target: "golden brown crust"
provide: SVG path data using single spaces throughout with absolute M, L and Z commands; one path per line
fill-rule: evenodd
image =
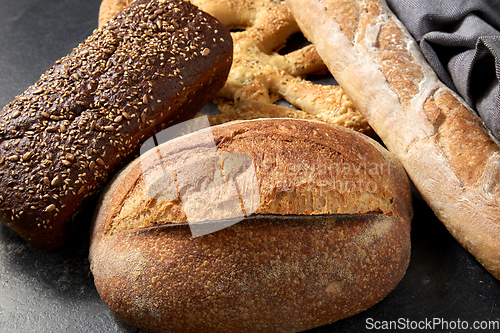
M 383 1 L 375 0 L 344 1 L 338 0 L 314 0 L 305 2 L 301 0 L 286 0 L 302 30 L 314 44 L 332 73 L 356 106 L 387 146 L 400 160 L 418 190 L 439 218 L 460 243 L 478 259 L 480 263 L 496 277 L 500 279 L 500 207 L 497 199 L 500 193 L 499 143 L 492 137 L 475 112 L 465 105 L 464 101 L 441 83 L 424 59 L 415 42 Z M 344 6 L 344 10 L 338 10 L 340 5 Z
M 186 1 L 141 1 L 135 2 L 73 50 L 69 55 L 56 62 L 36 83 L 4 108 L 0 114 L 0 193 L 0 215 L 2 220 L 25 239 L 39 247 L 56 248 L 64 242 L 69 222 L 85 201 L 99 192 L 114 172 L 137 153 L 141 143 L 156 131 L 183 120 L 191 118 L 209 101 L 225 82 L 231 64 L 232 46 L 229 31 L 213 18 Z M 201 55 L 206 48 L 211 50 L 210 54 Z M 177 31 L 174 26 L 187 28 Z
M 231 119 L 247 119 L 283 117 L 293 118 L 296 116 L 301 119 L 305 117 L 343 126 L 371 135 L 374 133 L 338 85 L 322 85 L 313 83 L 305 78 L 308 74 L 326 73 L 326 67 L 313 46 L 308 45 L 286 54 L 277 52 L 284 47 L 289 37 L 299 31 L 296 22 L 283 1 L 263 0 L 192 0 L 191 2 L 218 19 L 232 30 L 231 34 L 234 42 L 234 55 L 232 67 L 226 84 L 219 92 L 215 101 L 222 115 L 209 116 L 212 125 Z M 284 99 L 300 112 L 287 107 L 288 111 L 275 112 L 281 107 L 266 108 L 281 99 Z M 101 7 L 107 7 L 116 0 L 103 0 Z M 274 110 L 264 114 L 265 109 Z
M 291 119 L 268 119 L 232 122 L 170 141 L 128 165 L 106 189 L 94 218 L 89 260 L 97 289 L 103 300 L 118 317 L 130 324 L 152 332 L 296 332 L 323 325 L 360 312 L 384 298 L 397 284 L 404 274 L 409 261 L 410 247 L 411 194 L 407 177 L 399 163 L 378 144 L 367 137 L 353 131 L 315 121 Z M 150 216 L 159 214 L 167 205 L 149 197 L 144 188 L 146 175 L 161 166 L 166 170 L 173 165 L 178 170 L 208 152 L 209 145 L 200 143 L 205 131 L 212 131 L 221 161 L 235 154 L 245 154 L 253 159 L 260 191 L 260 204 L 255 214 L 232 226 L 201 237 L 193 238 L 187 223 L 171 224 L 172 220 L 149 220 Z M 205 172 L 210 166 L 197 164 L 189 173 L 193 179 L 214 174 Z M 128 212 L 139 211 L 135 218 L 119 219 L 126 205 Z M 145 162 L 159 153 L 167 158 L 152 165 Z M 340 184 L 355 183 L 357 187 L 342 190 Z M 223 163 L 224 176 L 229 177 L 229 168 Z
M 253 218 L 204 237 L 192 239 L 188 227 L 177 227 L 160 226 L 122 233 L 102 240 L 96 239 L 90 256 L 96 287 L 102 299 L 120 319 L 134 326 L 153 332 L 297 332 L 324 325 L 357 313 L 373 305 L 392 291 L 404 274 L 409 261 L 409 228 L 392 217 L 374 216 L 337 216 L 280 220 L 274 216 Z
M 437 92 L 428 99 L 424 105 L 424 110 L 429 118 L 436 131 L 436 142 L 449 160 L 450 166 L 463 184 L 463 186 L 477 186 L 480 179 L 488 165 L 489 156 L 499 152 L 499 148 L 497 144 L 489 135 L 481 120 L 474 114 L 469 111 L 466 106 L 453 96 L 450 91 L 442 90 Z

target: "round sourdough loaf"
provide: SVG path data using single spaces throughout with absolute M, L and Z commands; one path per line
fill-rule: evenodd
M 399 163 L 376 142 L 364 135 L 342 127 L 313 121 L 292 119 L 263 119 L 229 123 L 194 132 L 159 145 L 130 164 L 115 177 L 104 192 L 94 218 L 89 259 L 98 292 L 111 311 L 128 324 L 153 332 L 297 332 L 324 325 L 360 312 L 380 301 L 394 289 L 404 275 L 410 259 L 410 224 L 413 213 L 409 180 Z M 221 221 L 234 221 L 217 231 L 195 237 L 192 227 L 204 219 L 215 221 L 218 215 Z M 237 190 L 236 200 L 229 195 L 231 186 Z M 235 219 L 242 210 L 248 217 Z

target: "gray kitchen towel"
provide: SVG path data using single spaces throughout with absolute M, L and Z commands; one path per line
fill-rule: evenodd
M 387 0 L 388 5 L 418 42 L 423 53 L 427 60 L 435 70 L 441 81 L 462 96 L 467 103 L 477 112 L 496 138 L 500 140 L 500 0 Z

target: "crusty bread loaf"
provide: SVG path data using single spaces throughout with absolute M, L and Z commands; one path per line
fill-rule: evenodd
M 391 152 L 400 160 L 419 192 L 454 237 L 477 258 L 480 263 L 497 278 L 500 278 L 500 147 L 473 110 L 466 106 L 462 99 L 441 83 L 422 56 L 417 45 L 383 0 L 311 0 L 286 0 L 303 32 L 313 43 L 336 79 Z
M 227 123 L 189 134 L 160 145 L 132 162 L 113 179 L 105 190 L 94 217 L 89 258 L 97 290 L 108 307 L 125 322 L 151 332 L 296 332 L 327 324 L 362 311 L 384 298 L 397 284 L 405 273 L 410 258 L 410 227 L 412 208 L 409 180 L 397 160 L 375 141 L 355 131 L 315 121 L 292 119 L 261 119 Z M 224 190 L 217 195 L 211 190 L 222 176 L 227 184 L 236 178 L 234 156 L 252 161 L 258 185 L 257 203 L 252 210 L 253 214 L 226 228 L 198 237 L 190 234 L 190 226 L 198 224 L 187 218 L 185 192 L 190 191 L 209 218 L 216 221 L 213 212 L 222 206 L 233 207 Z M 241 211 L 248 211 L 248 176 L 236 182 Z M 150 192 L 154 177 L 162 178 L 164 193 Z M 220 211 L 220 216 L 233 217 L 232 212 Z
M 228 29 L 213 18 L 186 1 L 164 0 L 138 0 L 119 14 L 105 26 L 97 30 L 85 41 L 41 76 L 40 80 L 4 108 L 0 114 L 0 218 L 30 243 L 43 248 L 54 248 L 63 244 L 68 227 L 68 223 L 85 201 L 104 187 L 105 183 L 114 172 L 139 151 L 139 145 L 156 131 L 177 122 L 191 118 L 208 102 L 223 85 L 230 69 L 232 57 L 232 41 Z

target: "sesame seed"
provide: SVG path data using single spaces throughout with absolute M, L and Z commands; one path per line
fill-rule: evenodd
M 45 208 L 45 212 L 51 212 L 55 210 L 56 208 L 55 204 L 51 204 L 49 205 Z
M 22 156 L 22 160 L 24 161 L 28 161 L 33 155 L 34 153 L 35 152 L 31 151 L 26 153 Z
M 50 185 L 55 186 L 58 184 L 59 180 L 59 176 L 57 174 L 52 180 L 50 183 Z M 48 178 L 47 179 L 48 181 Z

